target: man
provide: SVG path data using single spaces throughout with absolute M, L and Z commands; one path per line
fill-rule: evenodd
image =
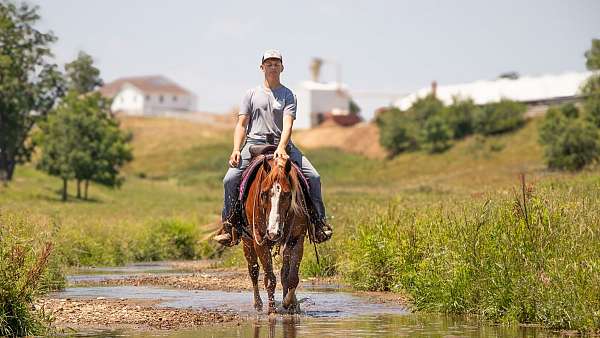
M 242 173 L 249 165 L 251 158 L 249 151 L 250 145 L 271 143 L 277 146 L 274 157 L 290 158 L 300 166 L 303 173 L 309 180 L 311 199 L 318 215 L 319 220 L 316 225 L 315 240 L 318 243 L 328 240 L 332 234 L 331 227 L 327 224 L 325 210 L 322 199 L 320 177 L 318 173 L 307 158 L 299 151 L 291 141 L 292 126 L 296 116 L 296 97 L 291 90 L 281 84 L 280 75 L 284 68 L 281 53 L 276 50 L 267 50 L 263 55 L 260 68 L 264 74 L 263 84 L 247 91 L 241 102 L 238 120 L 234 132 L 233 150 L 229 159 L 229 169 L 224 178 L 224 205 L 222 213 L 223 226 L 220 232 L 214 239 L 224 245 L 232 245 L 232 224 L 228 221 L 232 214 L 237 199 Z

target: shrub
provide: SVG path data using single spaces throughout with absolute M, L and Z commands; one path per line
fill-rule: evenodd
M 417 123 L 403 112 L 397 109 L 390 109 L 383 112 L 377 117 L 376 122 L 379 128 L 380 134 L 380 143 L 390 154 L 392 156 L 396 155 L 404 151 L 418 149 L 418 127 Z
M 484 135 L 488 135 L 497 134 L 517 129 L 524 124 L 524 114 L 526 110 L 526 105 L 518 102 L 506 99 L 502 99 L 500 102 L 488 104 L 478 111 L 475 117 L 475 127 L 476 131 Z
M 554 169 L 575 171 L 579 170 L 598 159 L 600 156 L 600 145 L 598 129 L 587 120 L 580 118 L 578 109 L 572 103 L 558 108 L 550 108 L 548 111 L 540 128 L 539 135 L 539 141 L 544 147 L 544 152 L 545 160 L 549 168 Z
M 447 107 L 445 115 L 449 126 L 455 139 L 460 139 L 473 133 L 474 131 L 474 118 L 478 113 L 479 108 L 474 104 L 472 99 L 468 99 L 462 100 L 457 97 L 453 97 L 453 103 Z
M 443 102 L 437 99 L 434 95 L 429 95 L 415 101 L 407 112 L 409 116 L 413 118 L 421 125 L 422 125 L 429 119 L 434 116 L 437 116 L 443 113 L 444 109 Z
M 423 128 L 423 140 L 428 146 L 430 152 L 435 153 L 441 152 L 449 148 L 450 144 L 449 142 L 452 138 L 452 133 L 445 119 L 440 114 L 429 117 L 429 119 L 425 121 Z
M 199 235 L 195 224 L 183 222 L 176 220 L 162 220 L 153 224 L 149 227 L 142 240 L 140 251 L 136 257 L 136 260 L 149 260 L 154 261 L 168 259 L 192 259 L 197 258 L 198 253 L 201 248 L 198 241 Z

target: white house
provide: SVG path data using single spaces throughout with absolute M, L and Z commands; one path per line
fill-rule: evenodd
M 342 115 L 348 115 L 350 111 L 351 98 L 345 85 L 337 82 L 323 83 L 311 81 L 304 81 L 295 88 L 295 93 L 297 97 L 297 112 L 294 127 L 300 129 L 313 127 L 321 123 L 327 114 Z
M 166 115 L 170 113 L 195 111 L 196 99 L 195 95 L 164 76 L 141 76 L 139 77 L 133 77 L 121 78 L 105 85 L 99 90 L 103 95 L 114 99 L 110 111 L 119 112 L 129 115 L 150 116 Z
M 570 72 L 558 75 L 526 76 L 513 79 L 507 78 L 501 78 L 494 80 L 485 80 L 462 84 L 426 87 L 401 98 L 392 104 L 402 110 L 407 110 L 419 98 L 425 97 L 434 90 L 436 97 L 446 104 L 451 104 L 454 96 L 473 99 L 474 103 L 480 105 L 499 101 L 505 98 L 529 104 L 544 104 L 577 98 L 581 86 L 592 73 L 588 72 Z

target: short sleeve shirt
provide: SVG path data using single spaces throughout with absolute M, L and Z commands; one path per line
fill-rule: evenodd
M 248 90 L 241 101 L 239 115 L 249 115 L 249 121 L 246 134 L 248 139 L 263 142 L 266 140 L 268 134 L 272 134 L 278 140 L 281 136 L 283 125 L 283 116 L 288 115 L 295 119 L 296 117 L 296 97 L 291 90 L 282 85 L 276 88 L 271 90 L 262 85 Z

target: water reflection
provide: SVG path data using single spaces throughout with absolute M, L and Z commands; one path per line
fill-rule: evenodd
M 191 331 L 179 332 L 148 333 L 132 335 L 136 337 L 147 337 L 156 335 L 182 338 L 195 337 L 203 338 L 246 337 L 264 338 L 323 337 L 526 337 L 539 338 L 556 336 L 554 333 L 536 328 L 502 327 L 485 325 L 463 318 L 455 318 L 444 316 L 410 314 L 412 315 L 392 315 L 368 316 L 353 318 L 314 318 L 303 316 L 283 316 L 257 317 L 238 326 L 222 327 L 206 327 Z M 122 331 L 119 335 L 128 335 Z

